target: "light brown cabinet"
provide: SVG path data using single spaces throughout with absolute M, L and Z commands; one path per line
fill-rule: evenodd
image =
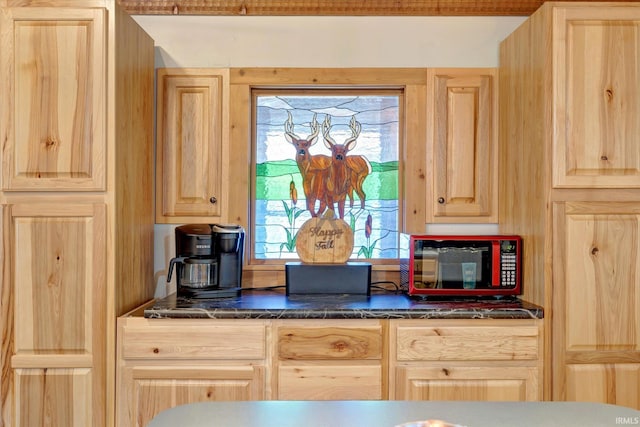
M 483 69 L 473 68 L 429 68 L 427 82 L 427 171 L 431 174 L 426 186 L 427 223 L 496 223 L 498 218 L 498 194 L 497 190 L 498 158 L 497 124 L 498 120 L 497 70 L 492 68 Z
M 156 162 L 156 223 L 224 222 L 228 204 L 229 157 L 228 130 L 228 111 L 229 69 L 172 69 L 162 68 L 157 70 L 157 139 Z
M 637 277 L 639 263 L 638 244 L 640 237 L 640 202 L 558 202 L 554 204 L 554 228 L 558 234 L 554 244 L 554 282 L 563 284 L 554 295 L 554 310 L 561 314 L 555 331 L 553 357 L 554 378 L 567 384 L 560 397 L 567 400 L 614 402 L 621 405 L 640 408 L 640 316 L 640 281 Z
M 3 210 L 5 243 L 10 239 L 15 243 L 7 254 L 13 274 L 3 284 L 3 325 L 6 333 L 13 337 L 11 353 L 3 355 L 3 361 L 9 369 L 2 380 L 15 387 L 12 397 L 15 406 L 3 407 L 5 426 L 46 425 L 45 419 L 53 425 L 93 425 L 94 416 L 105 420 L 104 391 L 106 387 L 105 365 L 106 343 L 104 335 L 106 280 L 104 259 L 105 255 L 106 213 L 105 205 L 58 200 L 58 204 L 46 201 L 5 205 Z M 15 418 L 8 417 L 14 410 Z M 42 405 L 45 398 L 48 404 Z
M 42 2 L 17 2 L 25 7 L 7 7 L 7 2 L 0 2 L 0 92 L 3 96 L 0 120 L 1 159 L 0 194 L 2 225 L 0 304 L 3 350 L 0 356 L 2 416 L 0 426 L 113 426 L 115 413 L 115 318 L 152 297 L 153 289 L 152 147 L 153 42 L 113 0 L 81 2 L 51 1 L 41 8 Z
M 19 7 L 3 8 L 1 18 L 4 30 L 2 61 L 0 65 L 0 78 L 3 84 L 3 94 L 7 94 L 11 102 L 1 124 L 0 133 L 8 137 L 2 148 L 2 189 L 6 191 L 34 190 L 38 191 L 87 190 L 105 191 L 106 185 L 106 172 L 105 167 L 107 142 L 105 113 L 107 80 L 103 77 L 107 61 L 107 47 L 104 36 L 108 23 L 107 10 L 103 8 L 44 8 Z
M 542 321 L 538 320 L 434 320 L 430 321 L 396 320 L 390 322 L 390 398 L 400 400 L 458 400 L 533 401 L 542 400 L 542 389 L 539 384 L 542 370 Z
M 525 299 L 552 308 L 554 315 L 546 339 L 549 352 L 545 360 L 549 367 L 545 395 L 548 399 L 597 401 L 640 408 L 640 394 L 637 389 L 640 336 L 639 304 L 637 299 L 640 283 L 636 272 L 640 257 L 638 253 L 638 214 L 640 206 L 640 126 L 637 119 L 640 113 L 640 72 L 637 66 L 640 56 L 640 5 L 632 3 L 563 3 L 547 2 L 500 45 L 500 232 L 523 235 Z
M 358 320 L 347 322 L 337 320 L 315 321 L 291 321 L 277 322 L 274 327 L 277 344 L 275 363 L 276 391 L 274 397 L 279 400 L 361 400 L 386 398 L 386 390 L 383 390 L 384 379 L 383 354 L 383 328 L 380 321 Z
M 118 426 L 146 426 L 154 416 L 165 409 L 187 403 L 218 400 L 264 400 L 266 395 L 267 349 L 267 321 L 243 320 L 204 322 L 200 320 L 178 319 L 162 319 L 148 320 L 140 318 L 120 318 L 118 326 L 119 345 L 118 352 Z
M 543 319 L 463 320 L 286 319 L 274 320 L 242 319 L 146 319 L 134 314 L 118 318 L 118 427 L 141 426 L 162 410 L 183 403 L 214 400 L 335 400 L 425 399 L 492 400 L 541 400 Z
M 554 188 L 640 188 L 640 78 L 637 64 L 640 60 L 640 23 L 638 19 L 640 11 L 636 5 L 618 5 L 612 4 L 599 7 L 587 5 L 553 9 L 553 18 L 552 36 L 555 67 L 551 74 L 554 84 L 551 90 L 554 137 L 553 154 L 553 174 L 552 183 Z

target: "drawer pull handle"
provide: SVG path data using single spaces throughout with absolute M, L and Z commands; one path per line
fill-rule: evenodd
M 217 198 L 215 196 L 211 196 L 209 200 L 211 204 L 213 204 L 217 203 Z
M 157 354 L 161 351 L 157 348 L 153 348 L 153 350 L 152 350 L 154 354 Z

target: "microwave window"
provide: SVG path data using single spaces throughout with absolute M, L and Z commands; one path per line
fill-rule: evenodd
M 414 244 L 414 263 L 413 267 L 414 287 L 418 289 L 487 289 L 491 287 L 491 246 L 485 242 L 443 242 L 416 240 Z

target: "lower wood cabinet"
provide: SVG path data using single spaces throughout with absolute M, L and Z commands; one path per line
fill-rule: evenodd
M 118 319 L 118 347 L 117 426 L 146 426 L 153 417 L 165 409 L 187 403 L 220 400 L 265 400 L 266 396 L 267 348 L 267 321 L 233 320 L 148 319 L 130 317 Z
M 390 398 L 400 400 L 472 400 L 495 401 L 528 401 L 543 400 L 543 389 L 540 383 L 542 376 L 543 344 L 542 321 L 533 319 L 511 320 L 474 319 L 470 320 L 390 320 L 389 332 L 390 360 Z
M 439 320 L 297 319 L 265 320 L 243 319 L 232 320 L 210 319 L 147 319 L 131 316 L 118 318 L 118 348 L 117 419 L 119 427 L 144 426 L 162 410 L 185 403 L 215 400 L 435 400 L 542 400 L 542 319 L 486 320 Z
M 280 400 L 362 400 L 387 398 L 384 388 L 386 373 L 383 364 L 384 336 L 382 322 L 377 320 L 314 320 L 308 321 L 284 320 L 274 323 L 276 355 L 274 359 L 275 377 L 274 398 Z

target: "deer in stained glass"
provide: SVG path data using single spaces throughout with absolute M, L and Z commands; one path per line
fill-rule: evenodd
M 344 207 L 347 194 L 350 199 L 350 206 L 353 207 L 353 192 L 355 191 L 359 196 L 361 204 L 361 209 L 364 209 L 366 196 L 363 190 L 363 184 L 365 179 L 371 172 L 371 166 L 368 160 L 364 157 L 360 155 L 348 155 L 347 153 L 355 148 L 357 143 L 357 139 L 361 131 L 361 124 L 352 116 L 349 126 L 352 135 L 341 144 L 337 144 L 334 139 L 330 136 L 331 122 L 330 116 L 326 115 L 322 126 L 322 130 L 325 146 L 331 150 L 331 165 L 328 180 L 326 185 L 329 195 L 327 202 L 332 210 L 335 201 L 338 203 L 338 211 L 340 219 L 344 219 Z
M 318 141 L 319 127 L 315 113 L 310 124 L 311 132 L 307 137 L 300 137 L 294 133 L 294 125 L 291 113 L 288 111 L 288 119 L 284 122 L 285 139 L 295 147 L 296 151 L 295 159 L 303 181 L 303 189 L 305 196 L 307 209 L 313 218 L 322 214 L 328 205 L 333 205 L 333 201 L 329 200 L 325 184 L 328 180 L 330 169 L 332 162 L 330 157 L 326 155 L 311 155 L 308 149 Z M 319 202 L 318 211 L 315 207 L 317 200 Z

